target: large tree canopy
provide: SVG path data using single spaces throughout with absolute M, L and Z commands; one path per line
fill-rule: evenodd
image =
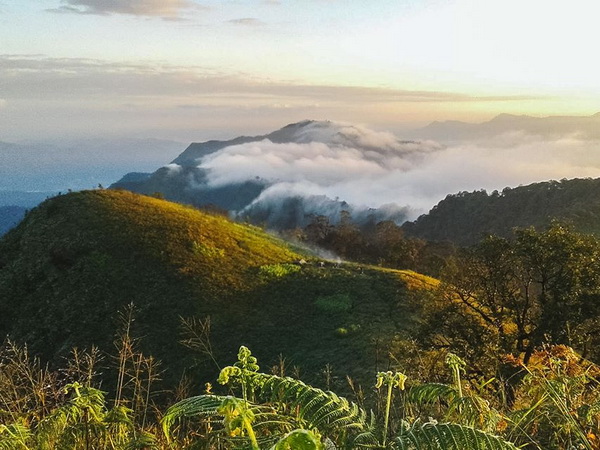
M 600 242 L 594 237 L 577 233 L 561 225 L 553 224 L 547 231 L 539 232 L 532 228 L 515 230 L 513 239 L 490 236 L 460 255 L 447 272 L 444 294 L 448 305 L 438 316 L 438 326 L 454 328 L 448 335 L 461 335 L 464 340 L 479 339 L 484 335 L 501 351 L 509 353 L 523 353 L 526 363 L 535 348 L 546 342 L 571 344 L 586 353 L 591 352 L 592 326 L 597 320 L 600 302 Z M 464 327 L 480 324 L 487 331 L 479 333 L 455 328 L 464 319 L 470 319 L 462 322 Z

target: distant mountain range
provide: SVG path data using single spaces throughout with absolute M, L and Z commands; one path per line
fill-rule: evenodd
M 486 122 L 480 123 L 473 123 L 458 121 L 436 121 L 421 129 L 408 132 L 407 135 L 416 139 L 433 139 L 448 144 L 460 141 L 471 141 L 484 139 L 508 133 L 521 132 L 550 138 L 555 137 L 576 136 L 581 139 L 600 139 L 600 112 L 590 116 L 559 116 L 537 117 L 522 115 L 501 114 Z
M 94 187 L 122 177 L 111 186 L 149 195 L 158 195 L 177 202 L 220 209 L 239 219 L 277 229 L 288 229 L 305 225 L 318 215 L 328 216 L 333 223 L 339 222 L 343 211 L 349 211 L 356 222 L 392 220 L 399 224 L 416 216 L 410 190 L 418 190 L 418 195 L 427 196 L 427 208 L 445 192 L 459 189 L 440 190 L 445 183 L 444 170 L 437 165 L 429 176 L 422 161 L 433 161 L 460 148 L 462 158 L 496 154 L 496 159 L 502 162 L 501 149 L 480 147 L 489 141 L 507 135 L 513 136 L 505 147 L 520 142 L 520 135 L 541 137 L 537 152 L 542 158 L 546 155 L 544 143 L 572 138 L 572 144 L 554 147 L 548 157 L 568 160 L 573 173 L 597 163 L 593 151 L 600 138 L 600 113 L 583 117 L 535 117 L 504 114 L 480 124 L 453 121 L 435 122 L 400 139 L 389 133 L 375 132 L 362 127 L 326 121 L 302 121 L 263 135 L 238 137 L 230 140 L 193 143 L 180 154 L 180 143 L 148 139 L 94 140 L 48 144 L 0 144 L 0 206 L 33 207 L 41 201 L 62 191 Z M 445 144 L 465 142 L 478 143 L 471 147 L 444 147 L 435 140 Z M 0 222 L 12 224 L 15 216 L 5 213 Z M 538 175 L 529 180 L 543 179 Z
M 380 133 L 355 126 L 325 121 L 305 121 L 289 125 L 271 133 L 257 136 L 242 136 L 226 141 L 210 141 L 192 144 L 168 165 L 148 174 L 138 173 L 129 174 L 111 186 L 151 195 L 157 193 L 170 200 L 201 206 L 212 205 L 227 211 L 237 218 L 279 229 L 306 225 L 314 216 L 325 215 L 337 223 L 343 210 L 349 211 L 357 222 L 389 219 L 401 224 L 410 217 L 410 186 L 394 181 L 418 172 L 421 161 L 433 152 L 445 153 L 445 147 L 431 140 L 447 143 L 462 141 L 480 142 L 509 133 L 516 144 L 530 141 L 517 137 L 521 134 L 540 138 L 540 149 L 547 140 L 570 138 L 593 141 L 600 138 L 600 113 L 591 116 L 579 117 L 536 117 L 502 114 L 487 122 L 477 124 L 461 122 L 436 122 L 406 135 L 423 138 L 401 140 L 388 133 Z M 380 184 L 382 192 L 400 185 L 409 193 L 406 198 L 400 190 L 392 201 L 384 205 L 371 188 Z M 356 203 L 356 197 L 379 203 L 366 206 Z M 362 176 L 372 170 L 381 173 L 380 177 Z M 423 180 L 436 184 L 443 181 L 420 176 Z M 332 179 L 321 184 L 317 177 Z M 370 195 L 360 196 L 360 190 L 368 191 Z M 266 160 L 270 170 L 264 170 Z M 470 155 L 464 150 L 463 159 Z M 419 191 L 427 190 L 418 186 Z

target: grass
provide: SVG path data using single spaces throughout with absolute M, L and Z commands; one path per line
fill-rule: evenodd
M 259 349 L 259 358 L 269 365 L 277 363 L 280 354 L 292 365 L 299 366 L 308 381 L 318 383 L 323 368 L 329 364 L 342 375 L 348 374 L 365 382 L 386 363 L 386 347 L 409 321 L 412 312 L 406 301 L 407 290 L 420 275 L 349 264 L 320 266 L 315 259 L 293 250 L 284 242 L 257 228 L 234 223 L 222 217 L 205 213 L 193 208 L 123 191 L 96 190 L 73 193 L 48 200 L 29 214 L 23 223 L 0 241 L 0 332 L 28 344 L 32 351 L 52 361 L 67 353 L 73 347 L 88 347 L 94 344 L 110 350 L 117 325 L 116 314 L 132 302 L 137 310 L 132 330 L 133 336 L 142 337 L 142 350 L 162 360 L 167 369 L 161 376 L 170 383 L 176 382 L 184 368 L 192 366 L 194 379 L 201 382 L 213 379 L 218 369 L 214 362 L 231 360 L 241 343 Z M 214 355 L 194 354 L 180 345 L 181 317 L 210 318 Z M 341 340 L 337 329 L 349 330 Z M 301 266 L 295 263 L 302 259 L 309 261 Z

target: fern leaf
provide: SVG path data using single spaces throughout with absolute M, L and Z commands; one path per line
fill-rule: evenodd
M 323 447 L 316 435 L 312 432 L 308 430 L 293 430 L 277 442 L 270 450 L 321 450 Z
M 299 419 L 303 424 L 304 428 L 317 429 L 325 434 L 341 432 L 348 429 L 361 430 L 366 427 L 366 412 L 353 403 L 331 392 L 326 392 L 308 385 L 297 379 L 259 373 L 247 373 L 254 385 L 258 386 L 256 393 L 267 400 L 279 404 L 286 404 L 290 410 L 297 410 Z
M 458 397 L 458 391 L 453 387 L 445 384 L 437 383 L 429 383 L 411 387 L 407 393 L 407 400 L 413 403 L 420 404 L 428 404 L 438 402 L 445 402 L 450 403 Z
M 393 442 L 396 447 L 401 450 L 463 450 L 467 449 L 488 450 L 518 450 L 515 445 L 499 437 L 471 427 L 452 423 L 445 423 L 441 424 L 434 422 L 421 423 L 417 421 L 411 425 L 404 423 L 400 430 L 400 434 L 394 438 Z
M 16 424 L 2 425 L 0 423 L 0 450 L 28 450 L 27 442 L 31 436 L 31 432 L 27 426 L 15 423 Z
M 171 406 L 166 412 L 161 422 L 163 431 L 169 440 L 170 438 L 170 431 L 174 424 L 179 419 L 199 416 L 206 417 L 217 415 L 217 409 L 226 397 L 213 395 L 201 395 L 185 399 Z

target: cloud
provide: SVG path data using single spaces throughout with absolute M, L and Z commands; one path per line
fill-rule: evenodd
M 240 18 L 236 19 L 228 20 L 227 22 L 235 25 L 251 27 L 258 27 L 266 25 L 265 22 L 261 21 L 260 19 L 254 18 Z
M 254 77 L 242 72 L 224 71 L 193 65 L 171 65 L 162 63 L 114 62 L 98 59 L 70 58 L 51 58 L 40 55 L 0 55 L 0 83 L 3 98 L 9 102 L 10 114 L 0 118 L 0 133 L 13 139 L 25 139 L 34 134 L 40 135 L 69 133 L 84 134 L 92 131 L 98 134 L 133 133 L 137 136 L 152 136 L 185 141 L 232 137 L 240 134 L 267 131 L 282 123 L 293 122 L 306 118 L 334 119 L 362 123 L 367 122 L 392 127 L 398 126 L 401 120 L 417 121 L 425 119 L 417 115 L 448 109 L 447 105 L 458 102 L 479 104 L 488 100 L 458 92 L 420 91 L 354 86 L 313 85 Z M 31 111 L 41 117 L 34 130 L 31 126 Z M 521 97 L 506 97 L 517 103 Z M 418 111 L 434 111 L 415 115 L 414 108 Z
M 158 17 L 172 19 L 178 18 L 182 12 L 194 6 L 194 2 L 187 0 L 63 0 L 64 5 L 47 11 L 55 12 L 83 14 L 102 15 L 124 14 L 129 15 Z
M 285 99 L 309 99 L 314 105 L 332 101 L 337 104 L 392 103 L 452 103 L 457 102 L 520 101 L 539 97 L 518 96 L 492 97 L 481 96 L 475 97 L 463 93 L 432 91 L 420 91 L 352 86 L 310 85 L 256 78 L 243 73 L 225 73 L 196 66 L 179 66 L 130 62 L 119 63 L 102 60 L 78 58 L 50 58 L 38 55 L 0 55 L 0 78 L 5 96 L 30 97 L 35 98 L 54 97 L 58 98 L 78 96 L 88 99 L 96 95 L 104 97 L 108 94 L 133 97 L 142 95 L 160 97 L 180 95 L 187 100 L 181 106 L 193 106 L 192 99 L 221 98 L 225 95 L 234 95 L 238 106 L 243 107 L 245 97 L 255 100 L 262 97 L 272 104 L 286 104 Z M 274 102 L 275 98 L 283 101 Z
M 5 99 L 0 98 L 0 108 L 1 108 L 5 107 L 7 103 Z
M 389 207 L 399 200 L 379 181 L 401 176 L 417 167 L 430 154 L 442 151 L 443 146 L 431 141 L 420 142 L 400 140 L 391 133 L 374 131 L 362 126 L 330 122 L 306 122 L 294 127 L 287 127 L 271 135 L 271 139 L 285 142 L 279 143 L 266 139 L 262 141 L 230 146 L 200 159 L 198 167 L 208 174 L 208 186 L 214 188 L 260 179 L 269 186 L 258 198 L 241 213 L 267 207 L 273 211 L 277 198 L 292 197 L 303 199 L 304 210 L 310 207 L 322 213 L 340 207 L 331 199 L 339 199 L 349 202 L 355 213 L 366 215 L 369 208 L 387 205 L 388 216 L 405 217 L 407 213 L 403 206 Z
M 260 179 L 270 186 L 243 212 L 267 209 L 277 216 L 276 203 L 282 204 L 287 196 L 303 200 L 304 210 L 310 205 L 320 211 L 326 212 L 336 208 L 322 199 L 338 199 L 348 202 L 355 212 L 364 215 L 369 208 L 387 208 L 392 216 L 413 219 L 426 212 L 449 193 L 483 189 L 494 190 L 553 179 L 584 177 L 600 177 L 600 141 L 582 139 L 576 135 L 565 135 L 556 139 L 528 134 L 517 130 L 497 136 L 485 144 L 474 142 L 445 147 L 433 142 L 419 142 L 403 141 L 388 133 L 376 132 L 368 128 L 334 123 L 317 122 L 288 137 L 295 142 L 277 143 L 266 140 L 227 147 L 200 160 L 199 167 L 207 171 L 209 186 L 216 187 Z

